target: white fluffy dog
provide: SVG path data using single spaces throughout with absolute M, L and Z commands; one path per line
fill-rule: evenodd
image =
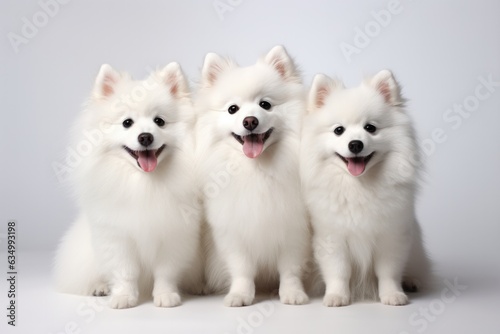
M 55 270 L 57 288 L 63 292 L 88 295 L 111 295 L 110 308 L 125 308 L 137 305 L 140 290 L 154 279 L 153 297 L 155 306 L 170 307 L 181 304 L 178 286 L 181 281 L 200 285 L 198 271 L 200 211 L 194 184 L 192 126 L 193 111 L 189 97 L 188 86 L 178 63 L 171 63 L 162 70 L 156 71 L 145 81 L 134 81 L 125 73 L 116 72 L 108 65 L 103 65 L 97 77 L 92 94 L 75 127 L 75 148 L 86 143 L 88 149 L 74 172 L 75 193 L 81 210 L 80 216 L 64 237 L 57 252 Z M 192 284 L 192 289 L 200 289 Z
M 408 290 L 416 290 L 429 273 L 429 263 L 423 248 L 420 229 L 415 217 L 415 195 L 417 187 L 419 160 L 419 150 L 410 118 L 405 112 L 399 86 L 390 72 L 385 69 L 356 88 L 345 89 L 342 83 L 319 74 L 314 79 L 309 97 L 308 114 L 304 122 L 301 150 L 301 171 L 306 201 L 312 218 L 314 252 L 326 285 L 326 290 L 323 301 L 325 306 L 340 306 L 349 304 L 354 297 L 372 295 L 377 292 L 382 303 L 392 305 L 405 305 L 408 299 L 402 288 L 402 283 Z
M 219 292 L 230 289 L 223 303 L 228 306 L 242 306 L 251 304 L 255 295 L 255 282 L 268 288 L 276 286 L 279 278 L 279 294 L 282 302 L 288 304 L 302 304 L 309 300 L 303 289 L 301 277 L 308 254 L 310 238 L 304 205 L 301 197 L 299 176 L 300 118 L 305 109 L 303 89 L 295 65 L 283 47 L 277 46 L 253 66 L 239 67 L 231 61 L 212 53 L 207 54 L 202 71 L 202 80 L 197 105 L 198 112 L 197 131 L 197 150 L 200 160 L 199 168 L 209 229 L 208 261 L 207 282 L 209 290 Z

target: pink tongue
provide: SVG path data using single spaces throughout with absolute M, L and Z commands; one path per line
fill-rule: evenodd
M 348 171 L 354 176 L 358 176 L 364 172 L 365 168 L 365 163 L 364 158 L 346 158 L 348 162 L 347 165 Z
M 157 161 L 155 153 L 155 151 L 147 150 L 143 151 L 138 151 L 138 162 L 141 168 L 146 172 L 153 172 L 157 165 Z
M 262 153 L 264 144 L 263 139 L 263 135 L 249 135 L 243 137 L 243 151 L 246 156 L 250 158 L 256 158 Z

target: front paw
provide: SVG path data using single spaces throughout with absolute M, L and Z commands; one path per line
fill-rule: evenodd
M 385 294 L 380 296 L 380 299 L 383 304 L 395 306 L 399 306 L 408 304 L 408 298 L 405 293 L 398 291 L 393 291 L 395 292 Z
M 350 297 L 347 295 L 343 294 L 331 293 L 326 293 L 323 299 L 323 305 L 329 307 L 335 307 L 346 306 L 350 304 Z
M 179 306 L 181 303 L 181 296 L 176 292 L 172 292 L 174 293 L 166 293 L 158 294 L 154 296 L 154 305 L 158 307 L 172 307 Z
M 134 307 L 136 306 L 138 302 L 138 298 L 137 296 L 129 295 L 112 295 L 108 306 L 114 309 L 121 309 Z
M 308 296 L 307 295 L 304 291 L 300 290 L 296 289 L 298 290 L 291 290 L 281 291 L 279 292 L 280 298 L 281 303 L 285 304 L 294 305 L 301 305 L 306 304 L 309 300 Z
M 238 307 L 251 305 L 254 299 L 254 295 L 247 295 L 236 293 L 230 293 L 225 296 L 224 301 L 224 305 L 230 307 Z

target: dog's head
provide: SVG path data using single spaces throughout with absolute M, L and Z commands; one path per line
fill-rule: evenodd
M 216 128 L 212 131 L 213 141 L 224 141 L 250 158 L 257 158 L 270 146 L 277 142 L 287 126 L 294 122 L 294 101 L 300 100 L 301 95 L 300 82 L 294 63 L 282 46 L 276 46 L 265 57 L 252 66 L 246 67 L 240 67 L 231 61 L 212 53 L 207 54 L 203 65 L 201 90 L 204 108 L 202 118 L 209 117 L 208 123 Z
M 96 138 L 101 138 L 99 148 L 103 154 L 115 156 L 132 164 L 143 172 L 153 172 L 161 161 L 177 146 L 182 125 L 183 114 L 190 105 L 188 86 L 180 67 L 177 63 L 171 63 L 166 67 L 151 74 L 148 79 L 141 81 L 134 81 L 128 74 L 117 72 L 108 65 L 102 65 L 94 86 L 87 118 L 91 124 L 87 126 Z
M 404 161 L 408 160 L 414 146 L 413 133 L 409 118 L 402 108 L 404 101 L 400 95 L 400 89 L 391 72 L 384 70 L 366 80 L 358 87 L 350 89 L 345 89 L 342 83 L 320 74 L 315 77 L 309 94 L 308 117 L 308 126 L 314 134 L 319 153 L 323 159 L 329 159 L 338 166 L 354 176 L 361 176 L 385 159 L 389 153 L 407 155 Z

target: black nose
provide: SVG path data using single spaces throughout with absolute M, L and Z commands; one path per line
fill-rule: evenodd
M 154 140 L 154 138 L 152 134 L 150 133 L 142 133 L 138 136 L 138 140 L 141 145 L 146 147 L 152 144 Z
M 247 130 L 252 131 L 258 126 L 259 122 L 257 118 L 255 117 L 245 117 L 243 121 L 243 125 Z
M 350 142 L 349 141 L 348 147 L 349 149 L 352 153 L 356 154 L 360 153 L 363 149 L 364 146 L 362 142 L 358 140 L 354 140 Z

